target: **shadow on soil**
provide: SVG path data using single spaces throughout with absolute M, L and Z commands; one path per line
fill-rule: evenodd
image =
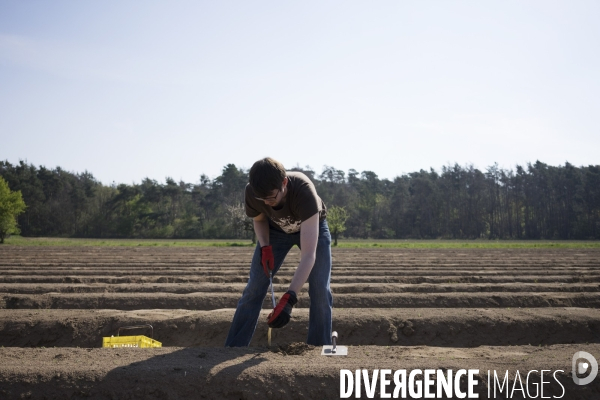
M 119 348 L 98 350 L 112 353 L 100 355 L 102 362 L 116 365 L 107 373 L 83 368 L 84 371 L 73 370 L 68 372 L 39 374 L 34 381 L 20 377 L 9 379 L 0 379 L 0 397 L 8 399 L 16 398 L 43 399 L 142 399 L 229 399 L 254 398 L 265 391 L 265 384 L 262 378 L 255 375 L 247 374 L 247 370 L 258 366 L 267 360 L 263 354 L 269 350 L 210 348 L 190 348 L 173 350 L 168 348 L 156 349 Z M 148 358 L 149 352 L 156 354 Z

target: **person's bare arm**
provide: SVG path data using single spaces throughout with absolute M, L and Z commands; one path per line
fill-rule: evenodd
M 300 235 L 301 253 L 301 260 L 292 279 L 289 290 L 299 294 L 302 287 L 307 280 L 314 265 L 316 257 L 316 251 L 319 232 L 319 214 L 317 213 L 305 221 L 301 225 Z
M 256 234 L 258 242 L 259 242 L 261 247 L 266 246 L 270 244 L 269 239 L 269 226 L 267 217 L 262 213 L 261 214 L 253 218 L 253 222 L 254 230 Z

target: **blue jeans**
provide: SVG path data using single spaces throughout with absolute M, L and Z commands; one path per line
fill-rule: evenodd
M 331 344 L 332 318 L 332 312 L 333 300 L 330 288 L 331 269 L 332 265 L 331 248 L 331 237 L 326 220 L 319 222 L 319 234 L 316 252 L 316 259 L 308 279 L 310 301 L 308 334 L 307 343 L 318 346 Z M 256 329 L 260 312 L 269 287 L 269 278 L 265 275 L 261 262 L 261 252 L 260 243 L 258 243 L 252 259 L 249 278 L 247 285 L 238 304 L 225 344 L 226 347 L 235 347 L 248 346 Z M 290 249 L 296 244 L 300 249 L 300 233 L 287 234 L 270 227 L 269 241 L 273 249 L 275 263 L 273 273 L 276 275 Z

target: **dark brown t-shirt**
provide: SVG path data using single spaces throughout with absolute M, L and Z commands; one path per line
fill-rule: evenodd
M 319 221 L 326 219 L 326 206 L 317 194 L 314 185 L 306 175 L 300 172 L 287 172 L 288 181 L 287 188 L 287 194 L 284 199 L 283 204 L 278 205 L 276 209 L 255 198 L 255 194 L 248 183 L 245 190 L 245 208 L 247 216 L 251 218 L 256 217 L 262 213 L 266 215 L 270 221 L 270 225 L 286 233 L 295 233 L 300 231 L 300 224 L 319 212 Z

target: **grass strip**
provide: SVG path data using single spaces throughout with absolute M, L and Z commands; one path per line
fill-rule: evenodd
M 339 240 L 338 248 L 391 248 L 424 249 L 506 249 L 514 248 L 529 249 L 567 248 L 600 249 L 600 241 L 546 240 L 487 240 L 483 239 L 473 240 L 386 240 L 364 239 Z M 216 240 L 196 239 L 99 239 L 77 238 L 35 238 L 15 236 L 5 239 L 5 245 L 28 246 L 61 246 L 70 247 L 87 246 L 110 247 L 251 247 L 255 246 L 248 240 Z

